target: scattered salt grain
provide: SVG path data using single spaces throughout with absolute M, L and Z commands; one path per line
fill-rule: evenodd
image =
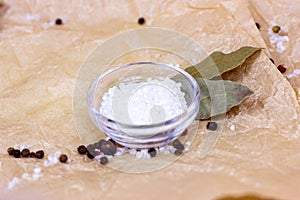
M 146 25 L 150 26 L 152 24 L 153 20 L 154 19 L 148 19 L 146 23 Z
M 29 174 L 27 173 L 25 173 L 22 175 L 22 179 L 25 179 L 29 178 Z
M 33 173 L 32 176 L 33 181 L 34 180 L 38 180 L 42 175 L 41 174 Z
M 231 125 L 230 128 L 231 131 L 234 131 L 235 130 L 235 126 L 233 125 Z
M 20 181 L 20 179 L 16 177 L 14 177 L 8 184 L 8 189 L 10 190 L 14 188 L 16 184 L 17 185 Z
M 60 151 L 56 151 L 52 157 L 52 155 L 48 155 L 48 160 L 45 160 L 44 162 L 44 166 L 46 167 L 50 166 L 59 162 L 59 157 L 61 154 L 61 152 Z
M 33 15 L 29 13 L 27 13 L 26 16 L 26 21 L 28 22 L 35 21 L 39 21 L 40 20 L 40 16 L 38 15 Z
M 38 167 L 34 169 L 34 173 L 40 174 L 42 170 L 42 169 Z
M 197 47 L 193 50 L 196 52 L 200 52 L 201 50 L 201 48 L 199 47 Z
M 190 146 L 192 144 L 190 143 L 192 142 L 188 141 L 184 143 L 187 145 L 185 146 Z
M 300 69 L 296 69 L 293 71 L 294 72 L 285 76 L 290 79 L 291 78 L 298 77 L 296 76 L 300 75 Z
M 0 169 L 2 166 L 2 162 L 0 160 Z

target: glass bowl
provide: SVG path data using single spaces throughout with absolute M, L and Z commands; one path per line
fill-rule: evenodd
M 88 108 L 90 117 L 95 125 L 112 139 L 116 142 L 126 147 L 133 148 L 149 148 L 163 146 L 178 138 L 189 125 L 193 122 L 197 115 L 199 109 L 200 93 L 199 87 L 195 79 L 182 69 L 167 64 L 150 62 L 139 62 L 135 63 L 125 64 L 112 69 L 99 76 L 91 85 L 88 92 L 87 99 Z M 99 111 L 103 100 L 103 95 L 111 88 L 115 86 L 118 87 L 122 84 L 145 83 L 149 78 L 152 80 L 163 80 L 168 78 L 177 83 L 180 83 L 180 89 L 184 94 L 184 98 L 186 103 L 186 107 L 179 114 L 161 121 L 151 123 L 137 124 L 133 121 L 128 120 L 124 121 L 116 119 L 119 117 L 111 117 L 106 116 Z M 121 105 L 112 106 L 114 114 L 118 115 L 118 109 L 122 109 Z M 166 88 L 170 88 L 169 84 Z

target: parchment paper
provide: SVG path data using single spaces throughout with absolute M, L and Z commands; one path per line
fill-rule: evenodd
M 297 199 L 299 195 L 300 173 L 299 106 L 293 89 L 289 83 L 269 60 L 268 52 L 264 51 L 254 56 L 239 68 L 225 75 L 224 78 L 239 82 L 251 88 L 255 93 L 251 97 L 228 113 L 222 133 L 216 145 L 207 157 L 200 159 L 198 149 L 204 137 L 206 122 L 199 122 L 198 133 L 190 151 L 170 166 L 156 172 L 141 174 L 130 174 L 119 172 L 79 156 L 76 151 L 77 146 L 82 143 L 77 134 L 73 118 L 72 105 L 72 96 L 78 70 L 88 55 L 100 44 L 108 38 L 123 31 L 142 27 L 137 24 L 137 19 L 142 16 L 147 20 L 145 26 L 170 28 L 186 35 L 195 40 L 208 53 L 218 50 L 229 52 L 246 45 L 259 46 L 264 45 L 257 31 L 254 24 L 245 26 L 240 19 L 244 17 L 242 11 L 237 20 L 233 10 L 222 4 L 206 2 L 195 5 L 182 1 L 81 1 L 12 1 L 7 2 L 11 7 L 2 20 L 2 28 L 0 34 L 0 72 L 0 126 L 1 134 L 0 149 L 1 199 L 91 199 L 212 199 L 228 195 L 254 194 L 281 199 Z M 68 164 L 56 164 L 45 168 L 43 161 L 32 159 L 15 159 L 7 155 L 6 150 L 10 145 L 16 147 L 26 143 L 30 149 L 44 149 L 47 155 L 51 155 L 58 150 L 69 155 L 73 161 Z M 32 174 L 35 167 L 42 167 L 42 176 L 37 180 L 21 179 L 24 172 Z M 63 26 L 55 26 L 44 29 L 43 24 L 54 20 L 59 17 L 64 18 L 65 22 Z M 21 180 L 11 191 L 7 188 L 9 183 L 15 176 Z M 40 20 L 27 20 L 26 13 L 40 16 Z M 151 59 L 151 56 L 136 57 L 126 60 L 130 62 L 142 59 Z M 234 126 L 234 130 L 229 129 Z

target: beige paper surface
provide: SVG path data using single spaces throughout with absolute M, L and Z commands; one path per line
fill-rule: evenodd
M 245 30 L 245 24 L 241 25 L 244 14 L 235 19 L 234 9 L 230 10 L 224 5 L 205 3 L 196 6 L 180 1 L 96 1 L 59 1 L 9 1 L 10 8 L 2 20 L 3 25 L 0 34 L 0 77 L 0 122 L 1 138 L 0 145 L 1 177 L 0 182 L 2 199 L 12 199 L 29 197 L 38 199 L 42 197 L 52 199 L 162 199 L 166 198 L 179 199 L 214 199 L 226 195 L 241 195 L 251 193 L 281 199 L 296 199 L 299 195 L 300 171 L 299 107 L 295 94 L 290 84 L 269 60 L 266 51 L 257 54 L 236 70 L 226 74 L 224 78 L 237 81 L 251 88 L 255 93 L 242 104 L 227 114 L 222 133 L 213 150 L 203 159 L 199 159 L 199 148 L 204 138 L 206 122 L 200 122 L 197 136 L 190 151 L 173 164 L 156 172 L 141 174 L 129 174 L 113 170 L 81 157 L 77 154 L 76 149 L 81 142 L 77 134 L 72 112 L 72 98 L 77 72 L 87 57 L 97 46 L 110 37 L 123 31 L 142 27 L 135 22 L 140 16 L 146 17 L 146 26 L 169 28 L 177 31 L 195 40 L 208 53 L 218 50 L 229 52 L 246 45 L 257 46 L 263 45 L 263 40 L 256 38 L 259 32 Z M 13 159 L 6 154 L 7 147 L 13 146 L 17 147 L 21 144 L 27 144 L 30 149 L 44 149 L 49 156 L 58 150 L 69 155 L 73 161 L 69 164 L 56 164 L 45 168 L 43 161 L 31 159 Z M 42 167 L 42 176 L 37 180 L 21 179 L 24 173 L 33 174 L 34 167 Z M 58 17 L 67 18 L 65 24 L 44 29 L 42 25 Z M 119 60 L 130 62 L 154 58 L 150 55 L 137 55 L 125 57 Z M 15 176 L 21 180 L 12 190 L 6 189 Z M 27 20 L 26 13 L 40 16 L 40 20 Z M 172 56 L 165 55 L 165 61 L 172 63 Z M 183 61 L 181 67 L 187 67 Z

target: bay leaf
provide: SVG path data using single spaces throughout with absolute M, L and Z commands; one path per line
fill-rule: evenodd
M 238 83 L 227 80 L 206 80 L 208 79 L 196 78 L 200 88 L 200 106 L 198 115 L 196 119 L 207 119 L 211 117 L 226 113 L 228 111 L 235 106 L 239 105 L 242 102 L 254 92 L 246 86 L 242 85 Z
M 211 79 L 215 77 L 219 76 L 225 72 L 229 71 L 239 66 L 245 62 L 247 58 L 248 58 L 256 52 L 262 49 L 263 48 L 249 47 L 251 46 L 246 46 L 228 54 L 225 54 L 219 51 L 217 51 L 213 52 L 210 56 L 206 58 L 198 64 L 195 64 L 197 65 L 186 68 L 185 70 L 195 78 L 200 78 Z

